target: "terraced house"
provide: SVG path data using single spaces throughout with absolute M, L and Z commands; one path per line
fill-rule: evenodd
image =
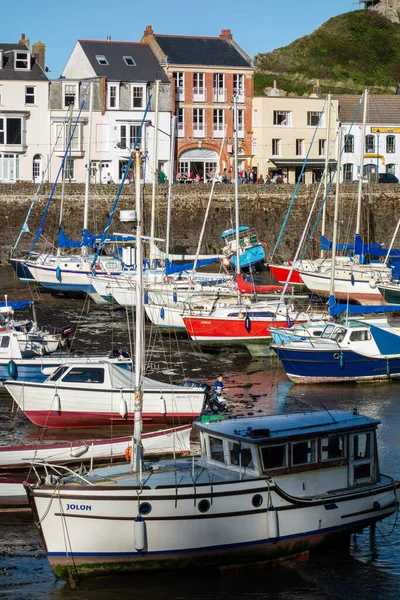
M 151 26 L 147 26 L 141 41 L 149 45 L 172 82 L 172 112 L 177 122 L 177 173 L 198 174 L 202 180 L 211 172 L 221 172 L 225 167 L 229 172 L 234 166 L 234 113 L 232 109 L 233 95 L 238 97 L 239 170 L 251 165 L 252 151 L 252 108 L 254 68 L 251 59 L 235 41 L 229 29 L 223 30 L 219 37 L 185 36 L 155 34 Z

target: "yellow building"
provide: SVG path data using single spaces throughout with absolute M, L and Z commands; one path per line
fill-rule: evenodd
M 329 118 L 326 98 L 316 96 L 306 97 L 285 97 L 279 96 L 279 90 L 273 88 L 271 96 L 253 98 L 253 167 L 256 167 L 258 176 L 270 174 L 272 177 L 281 174 L 286 175 L 285 180 L 293 184 L 297 182 L 301 174 L 306 157 L 307 161 L 300 181 L 308 184 L 320 182 L 325 167 L 326 153 L 329 157 L 329 168 L 332 172 L 336 165 L 337 150 L 336 135 L 338 116 L 338 100 L 331 100 L 330 120 Z M 330 133 L 328 136 L 328 119 L 330 123 Z

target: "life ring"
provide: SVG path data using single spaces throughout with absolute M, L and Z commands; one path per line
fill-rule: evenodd
M 129 445 L 126 449 L 125 452 L 125 457 L 128 463 L 129 461 L 130 463 L 132 456 L 132 446 Z
M 261 244 L 264 249 L 268 249 L 268 245 L 264 240 Z

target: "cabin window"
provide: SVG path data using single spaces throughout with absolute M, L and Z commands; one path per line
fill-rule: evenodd
M 346 330 L 342 328 L 337 328 L 334 333 L 331 337 L 331 339 L 336 341 L 339 343 L 343 341 L 346 333 Z
M 50 380 L 51 381 L 55 381 L 59 379 L 68 369 L 68 367 L 66 366 L 64 366 L 59 368 L 51 375 Z
M 341 459 L 345 456 L 345 452 L 344 437 L 341 435 L 333 435 L 326 438 L 321 438 L 321 461 Z
M 367 480 L 371 480 L 372 476 L 373 460 L 373 438 L 371 433 L 363 433 L 352 436 L 353 452 L 353 475 L 354 483 L 358 483 Z
M 292 444 L 292 466 L 314 463 L 316 462 L 316 440 L 307 440 L 305 441 L 297 442 Z
M 73 368 L 65 375 L 63 379 L 63 383 L 69 382 L 70 383 L 104 383 L 104 369 L 100 368 L 84 368 Z
M 10 337 L 8 336 L 3 336 L 1 339 L 1 348 L 8 348 L 10 343 Z
M 350 337 L 350 341 L 367 341 L 371 339 L 371 335 L 369 331 L 367 330 L 358 330 L 360 331 L 355 331 L 351 332 Z
M 330 338 L 331 334 L 332 333 L 334 329 L 334 325 L 327 325 L 321 335 L 321 338 L 328 339 L 326 338 Z
M 209 438 L 210 450 L 210 458 L 213 460 L 224 463 L 225 462 L 223 446 L 223 442 L 221 439 L 210 436 Z
M 240 443 L 233 442 L 229 442 L 228 448 L 229 448 L 230 461 L 231 465 L 253 468 L 251 448 L 247 448 L 243 447 Z
M 283 468 L 287 467 L 287 447 L 286 443 L 281 445 L 269 446 L 261 447 L 261 453 L 263 464 L 263 471 L 269 470 Z

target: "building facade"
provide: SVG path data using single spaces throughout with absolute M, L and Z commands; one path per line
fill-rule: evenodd
M 279 91 L 275 87 L 272 96 L 255 97 L 253 101 L 253 165 L 257 170 L 258 176 L 273 176 L 282 174 L 286 176 L 286 182 L 294 184 L 301 178 L 301 182 L 309 184 L 319 182 L 325 169 L 326 155 L 328 151 L 330 171 L 336 166 L 336 135 L 338 112 L 338 100 L 331 99 L 331 109 L 330 126 L 328 122 L 327 99 L 318 97 L 289 97 L 279 96 Z
M 176 153 L 177 175 L 185 173 L 204 180 L 211 174 L 221 172 L 225 169 L 233 175 L 234 159 L 234 125 L 233 96 L 236 95 L 238 104 L 238 140 L 239 169 L 250 165 L 252 154 L 252 127 L 251 116 L 254 85 L 254 71 L 251 59 L 234 41 L 230 30 L 223 30 L 219 37 L 191 37 L 155 34 L 151 26 L 147 26 L 142 41 L 150 46 L 171 81 L 171 95 L 172 111 L 176 119 Z
M 49 82 L 45 72 L 45 45 L 40 42 L 34 44 L 31 52 L 29 41 L 23 33 L 18 44 L 0 44 L 0 182 L 9 183 L 14 183 L 19 180 L 39 182 L 48 160 L 49 136 L 48 104 Z
M 64 69 L 60 80 L 52 81 L 50 99 L 51 143 L 54 150 L 54 158 L 52 162 L 52 179 L 57 175 L 72 129 L 73 135 L 67 159 L 67 180 L 82 182 L 86 180 L 88 160 L 91 166 L 91 182 L 103 183 L 120 182 L 132 150 L 138 147 L 143 153 L 142 178 L 146 183 L 154 180 L 154 167 L 169 176 L 170 170 L 171 108 L 170 82 L 148 45 L 129 42 L 114 42 L 109 39 L 105 41 L 79 40 L 71 54 Z M 155 136 L 156 83 L 158 79 L 158 132 Z M 90 89 L 94 90 L 91 110 Z M 157 154 L 155 157 L 154 146 L 157 137 Z

